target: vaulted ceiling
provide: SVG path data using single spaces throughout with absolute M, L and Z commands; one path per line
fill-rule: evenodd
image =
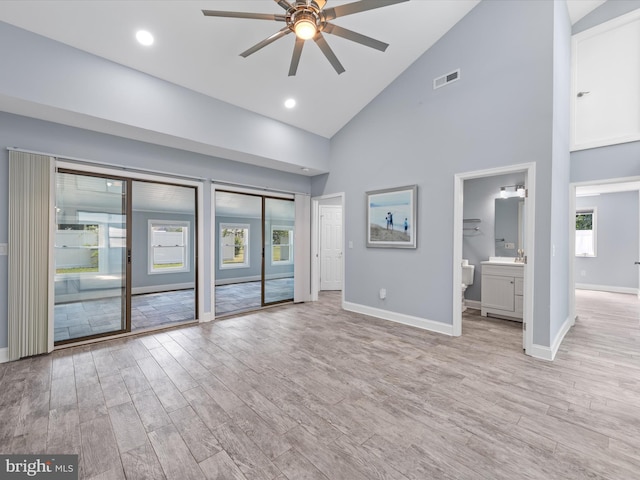
M 2 0 L 0 20 L 220 100 L 327 138 L 331 137 L 477 4 L 479 0 L 414 0 L 339 18 L 332 23 L 391 44 L 384 53 L 333 35 L 326 35 L 328 43 L 347 71 L 338 75 L 316 45 L 307 40 L 296 76 L 287 76 L 295 37 L 290 34 L 246 58 L 238 56 L 243 51 L 282 28 L 283 23 L 264 20 L 206 17 L 200 11 L 206 9 L 283 14 L 283 9 L 273 0 L 167 0 L 163 1 L 113 0 L 72 1 L 64 0 Z M 604 0 L 568 0 L 573 23 L 599 5 Z M 155 36 L 155 44 L 144 48 L 135 41 L 135 32 L 145 28 Z M 353 0 L 328 0 L 327 8 L 342 5 Z M 294 98 L 298 105 L 292 109 L 284 108 L 284 100 Z M 425 79 L 425 88 L 430 88 L 432 79 Z

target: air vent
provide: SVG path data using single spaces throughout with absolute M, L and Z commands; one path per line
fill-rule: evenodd
M 436 89 L 449 84 L 456 81 L 460 79 L 460 68 L 454 71 L 442 76 L 435 78 L 433 82 L 433 88 Z

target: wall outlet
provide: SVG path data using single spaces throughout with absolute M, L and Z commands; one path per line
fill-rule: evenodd
M 1 243 L 0 246 L 0 256 L 6 256 L 8 253 L 8 244 L 6 243 Z
M 350 240 L 348 243 L 348 248 L 351 249 L 353 248 L 353 241 Z
M 515 249 L 515 243 L 507 242 L 504 244 L 504 248 L 507 249 Z
M 382 300 L 386 299 L 387 292 L 385 288 L 381 288 L 379 292 L 379 298 Z
M 587 274 L 586 270 L 581 270 L 580 273 L 581 277 L 586 277 L 587 275 Z

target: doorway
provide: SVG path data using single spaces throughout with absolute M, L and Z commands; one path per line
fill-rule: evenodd
M 345 242 L 344 193 L 338 193 L 312 198 L 311 236 L 311 250 L 312 254 L 311 271 L 311 299 L 316 302 L 320 291 L 342 291 L 342 299 L 344 303 L 344 272 L 345 256 L 344 252 Z
M 584 292 L 583 297 L 607 298 L 608 305 L 614 303 L 616 298 L 623 301 L 625 294 L 640 298 L 640 264 L 635 262 L 640 262 L 640 177 L 632 177 L 594 182 L 583 182 L 570 184 L 571 207 L 570 212 L 571 233 L 569 274 L 571 287 L 570 306 L 571 318 L 575 319 L 579 309 L 576 305 L 576 289 Z M 614 294 L 609 296 L 586 292 L 602 292 Z
M 59 345 L 197 321 L 197 187 L 145 180 L 138 180 L 105 172 L 96 172 L 59 168 L 56 173 L 56 211 L 54 253 L 55 265 L 54 292 L 54 344 Z
M 342 232 L 342 205 L 323 205 L 319 205 L 320 211 L 319 260 L 320 268 L 320 290 L 331 291 L 342 290 L 343 282 L 342 255 L 343 257 Z
M 535 163 L 524 164 L 459 174 L 455 174 L 454 191 L 454 220 L 453 277 L 452 293 L 453 303 L 453 335 L 458 336 L 462 335 L 462 303 L 461 299 L 462 279 L 463 240 L 466 227 L 475 229 L 480 223 L 473 223 L 465 222 L 464 211 L 465 182 L 470 180 L 493 177 L 500 175 L 523 174 L 528 197 L 520 211 L 524 217 L 522 230 L 516 227 L 516 235 L 523 235 L 527 258 L 522 273 L 522 295 L 520 299 L 522 307 L 522 347 L 528 355 L 532 349 L 533 328 L 532 322 L 533 314 L 533 270 L 535 249 L 534 245 Z M 481 275 L 476 272 L 476 281 L 481 282 Z M 511 286 L 517 285 L 518 279 L 514 278 Z M 518 306 L 518 298 L 513 297 L 514 304 Z M 495 189 L 495 196 L 498 196 L 499 189 Z M 506 248 L 502 241 L 500 247 Z M 491 231 L 491 239 L 495 232 Z M 473 218 L 468 220 L 483 220 Z M 514 185 L 514 192 L 518 186 Z M 516 211 L 520 208 L 516 204 Z M 495 241 L 499 240 L 496 236 Z
M 217 247 L 215 253 L 215 316 L 222 316 L 248 311 L 294 300 L 294 258 L 295 204 L 293 198 L 279 198 L 256 194 L 222 190 L 216 190 L 214 194 L 215 198 L 215 231 Z

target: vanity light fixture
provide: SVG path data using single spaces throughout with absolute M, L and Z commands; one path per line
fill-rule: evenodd
M 499 198 L 505 199 L 511 197 L 518 196 L 524 199 L 526 192 L 525 186 L 521 184 L 516 184 L 514 185 L 501 186 L 499 193 Z M 513 191 L 509 190 L 513 188 Z

